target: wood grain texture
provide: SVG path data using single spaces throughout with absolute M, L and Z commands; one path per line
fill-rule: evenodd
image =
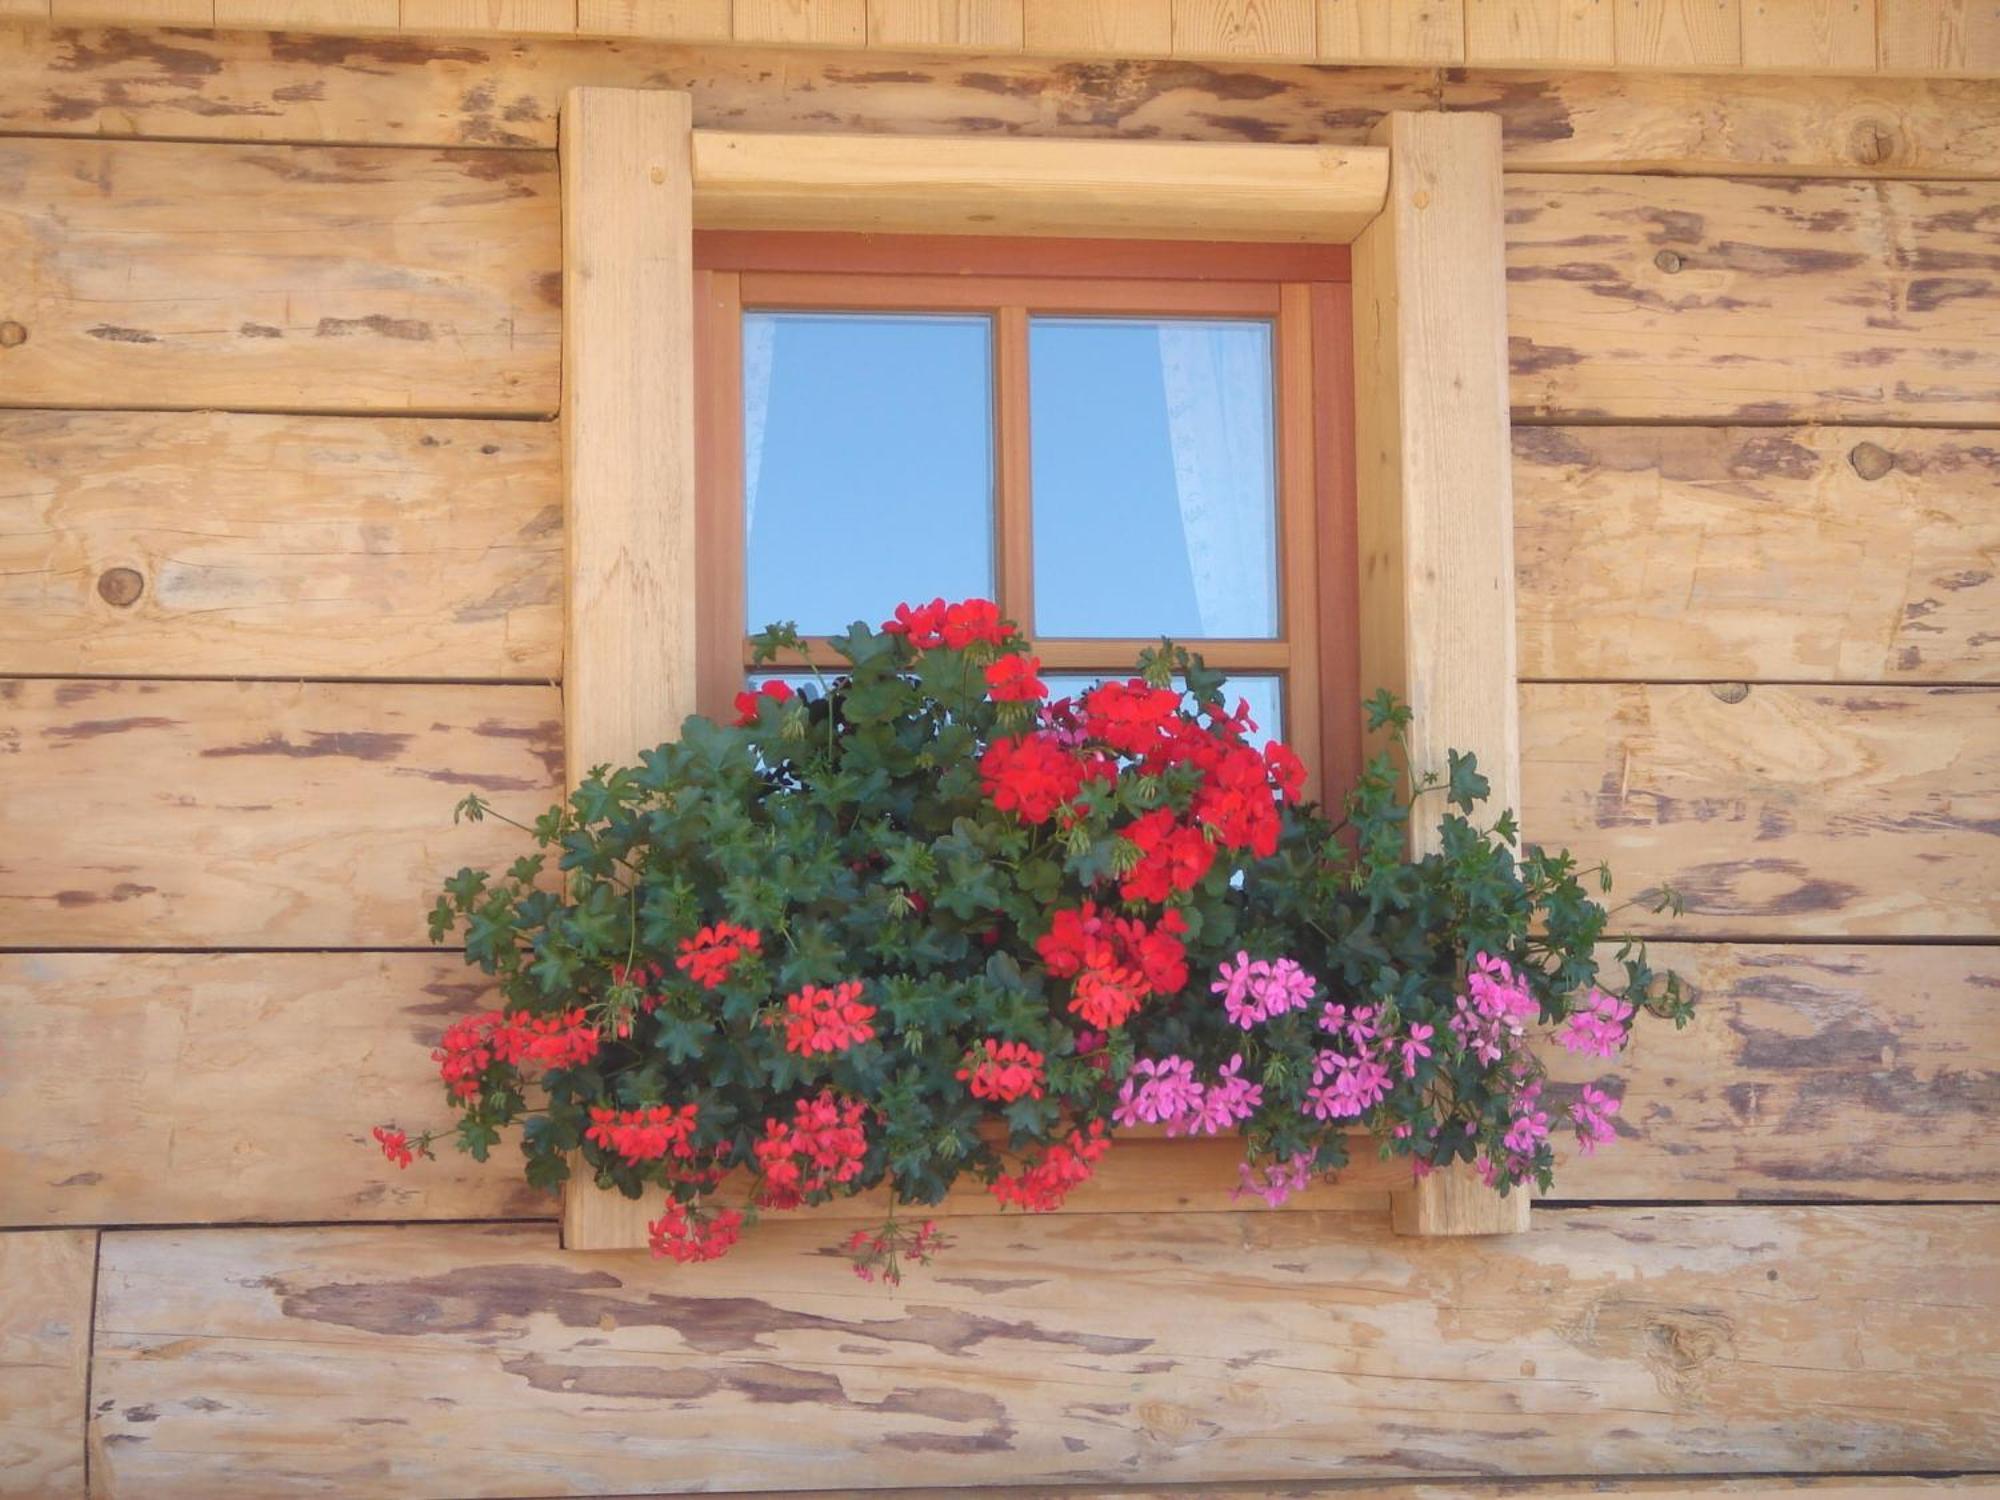
M 125 25 L 206 27 L 213 24 L 213 0 L 49 0 L 49 15 L 55 24 L 88 24 L 110 21 Z
M 577 0 L 401 0 L 401 26 L 409 31 L 443 33 L 463 31 L 509 35 L 520 33 L 571 33 L 576 30 Z
M 1022 0 L 869 0 L 867 15 L 867 44 L 875 48 L 929 48 L 988 51 L 1020 51 L 1023 45 L 1024 23 Z
M 1123 58 L 1170 54 L 1172 43 L 1171 0 L 1024 0 L 1024 42 L 1027 50 L 1074 56 L 1113 56 Z
M 862 46 L 866 39 L 866 0 L 733 0 L 733 36 L 739 42 L 779 42 L 839 46 Z
M 1469 59 L 1482 64 L 1532 63 L 1546 66 L 1572 64 L 1605 65 L 1614 61 L 1614 0 L 1465 0 L 1466 52 Z
M 1064 142 L 699 132 L 694 137 L 694 210 L 703 228 L 1261 241 L 1293 243 L 1343 243 L 1380 211 L 1388 178 L 1388 156 L 1381 148 L 1229 145 L 1218 143 Z
M 1746 67 L 1781 71 L 1868 72 L 1874 69 L 1877 51 L 1876 17 L 1877 0 L 1742 0 L 1742 60 Z
M 1980 0 L 1877 0 L 1881 67 L 1886 70 L 1937 71 L 1990 73 L 2000 69 L 2000 11 Z
M 2000 99 L 1988 85 L 1969 80 L 1497 71 L 1376 68 L 1345 70 L 1244 62 L 1124 61 L 1119 67 L 1015 57 L 898 56 L 895 67 L 862 69 L 826 52 L 747 46 L 707 48 L 634 40 L 619 45 L 529 36 L 503 45 L 471 36 L 440 39 L 56 30 L 23 22 L 0 22 L 0 131 L 550 149 L 562 93 L 578 84 L 691 90 L 698 127 L 879 133 L 1363 143 L 1383 110 L 1445 107 L 1500 113 L 1509 169 L 1957 178 L 1991 176 L 2000 152 Z
M 1955 1207 L 1544 1211 L 1533 1234 L 1502 1241 L 1398 1241 L 1370 1215 L 1081 1216 L 961 1222 L 947 1259 L 896 1294 L 859 1285 L 818 1226 L 770 1222 L 722 1262 L 690 1270 L 630 1256 L 567 1260 L 539 1227 L 108 1233 L 102 1252 L 92 1465 L 105 1496 L 482 1495 L 758 1485 L 865 1485 L 892 1471 L 899 1484 L 1177 1482 L 1509 1472 L 1516 1475 L 1797 1469 L 1812 1463 L 1891 1472 L 1969 1467 L 2000 1442 L 1995 1363 L 2000 1310 L 2000 1209 Z M 362 1422 L 366 1446 L 324 1442 Z
M 1660 935 L 1776 939 L 1800 936 L 1992 937 L 2000 923 L 2000 690 L 1969 688 L 1743 686 L 1525 685 L 1522 689 L 1524 838 L 1610 862 L 1623 899 L 1670 881 L 1687 900 L 1683 919 L 1627 912 L 1620 920 Z
M 520 836 L 502 824 L 452 826 L 452 805 L 477 790 L 511 811 L 538 812 L 555 800 L 562 780 L 557 695 L 552 687 L 0 680 L 0 821 L 10 832 L 0 864 L 0 947 L 285 947 L 426 946 L 424 914 L 440 880 L 462 866 L 495 867 L 520 853 Z
M 1317 49 L 1321 60 L 1347 63 L 1461 62 L 1467 54 L 1463 0 L 1317 0 Z
M 1741 62 L 1741 0 L 1615 0 L 1615 55 L 1619 65 L 1639 67 L 1733 67 Z
M 648 37 L 677 40 L 726 40 L 731 34 L 731 0 L 578 0 L 578 31 L 583 34 Z
M 85 1494 L 84 1422 L 90 1352 L 97 1235 L 91 1231 L 0 1233 L 0 1495 L 50 1498 Z
M 494 1003 L 487 980 L 449 953 L 136 954 L 0 954 L 0 1033 L 14 1081 L 0 1096 L 0 1224 L 21 1225 L 554 1217 L 557 1201 L 522 1182 L 511 1140 L 483 1167 L 442 1142 L 437 1159 L 401 1171 L 384 1160 L 368 1131 L 379 1122 L 417 1131 L 450 1119 L 429 1051 L 450 1021 Z
M 2000 400 L 2000 278 L 1993 275 L 2000 186 L 1968 183 L 1811 183 L 1526 175 L 1508 179 L 1509 305 L 1516 417 L 1581 416 L 1641 419 L 1986 423 Z
M 1173 53 L 1178 57 L 1234 57 L 1280 60 L 1303 60 L 1315 56 L 1315 0 L 1171 0 Z
M 1662 942 L 1651 945 L 1652 962 L 1682 974 L 1699 996 L 1696 1020 L 1685 1030 L 1642 1025 L 1628 1051 L 1613 1061 L 1553 1053 L 1550 1100 L 1565 1112 L 1578 1086 L 1591 1081 L 1624 1098 L 1617 1143 L 1580 1158 L 1564 1138 L 1555 1197 L 1570 1200 L 1869 1198 L 1990 1201 L 2000 1194 L 2000 1147 L 1989 1126 L 2000 1103 L 2000 948 L 1971 946 L 1741 945 Z
M 396 30 L 400 24 L 401 0 L 214 0 L 214 23 L 219 27 L 348 30 Z
M 562 536 L 556 432 L 548 423 L 231 415 L 225 413 L 0 413 L 0 673 L 35 675 L 408 677 L 550 680 L 560 672 Z
M 1513 433 L 1520 669 L 1527 678 L 1592 679 L 1996 683 L 2000 667 L 2000 446 L 1989 432 L 1854 428 L 1520 428 Z
M 1520 806 L 1520 744 L 1517 718 L 1512 496 L 1507 450 L 1506 310 L 1503 285 L 1500 132 L 1492 117 L 1396 113 L 1377 128 L 1392 163 L 1387 204 L 1354 243 L 1352 271 L 1360 690 L 1364 699 L 1385 689 L 1414 711 L 1407 748 L 1414 773 L 1443 775 L 1451 750 L 1477 753 L 1500 809 Z M 1396 1205 L 1396 1227 L 1407 1234 L 1515 1233 L 1527 1227 L 1526 1193 L 1501 1198 L 1457 1168 L 1417 1183 Z M 1412 854 L 1436 852 L 1435 830 L 1412 822 Z
M 546 412 L 554 409 L 558 323 L 554 160 L 542 154 L 455 153 L 17 139 L 0 141 L 0 180 L 10 184 L 10 211 L 0 218 L 0 314 L 24 326 L 25 340 L 0 351 L 0 403 L 8 406 L 242 408 L 356 411 Z
M 563 404 L 565 568 L 564 746 L 572 784 L 601 764 L 630 764 L 639 752 L 674 737 L 697 705 L 697 599 L 692 176 L 687 96 L 669 92 L 584 89 L 565 101 L 563 138 L 564 348 Z

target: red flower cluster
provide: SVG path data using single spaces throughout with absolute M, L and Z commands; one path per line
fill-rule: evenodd
M 880 626 L 883 634 L 906 636 L 912 646 L 922 651 L 942 646 L 960 651 L 977 641 L 1003 647 L 1012 637 L 1012 628 L 1001 618 L 997 605 L 988 600 L 974 599 L 948 604 L 940 598 L 924 605 L 898 604 L 894 617 Z
M 1041 664 L 1038 657 L 1012 654 L 1000 658 L 984 669 L 989 695 L 995 702 L 1039 700 L 1047 695 L 1048 689 L 1038 676 Z
M 735 694 L 734 705 L 738 715 L 736 727 L 750 727 L 758 722 L 763 698 L 785 703 L 796 696 L 791 686 L 782 680 L 772 679 L 764 682 L 757 689 L 743 691 Z
M 655 1258 L 670 1258 L 680 1263 L 715 1260 L 726 1253 L 739 1239 L 743 1221 L 742 1212 L 730 1209 L 705 1216 L 700 1210 L 669 1199 L 660 1218 L 648 1224 L 649 1245 Z
M 1049 820 L 1063 804 L 1077 797 L 1088 780 L 1112 781 L 1116 768 L 1101 756 L 1076 754 L 1053 733 L 1040 732 L 1020 737 L 994 739 L 980 759 L 982 788 L 1000 811 L 1014 813 L 1023 823 L 1038 824 Z
M 1015 1206 L 1029 1212 L 1046 1212 L 1059 1208 L 1071 1190 L 1092 1176 L 1095 1164 L 1111 1146 L 1102 1121 L 1093 1121 L 1087 1131 L 1073 1131 L 1068 1141 L 1051 1143 L 1038 1158 L 1013 1175 L 1000 1175 L 989 1188 L 1004 1206 Z
M 755 1196 L 758 1205 L 773 1209 L 794 1209 L 813 1196 L 853 1180 L 861 1171 L 868 1144 L 861 1125 L 868 1108 L 863 1100 L 842 1100 L 830 1090 L 823 1090 L 815 1097 L 797 1102 L 791 1123 L 767 1118 L 763 1136 L 753 1148 L 762 1183 Z
M 1135 678 L 1122 682 L 1106 682 L 1095 687 L 1083 696 L 1082 707 L 1091 737 L 1126 755 L 1143 756 L 1154 754 L 1182 726 L 1179 711 L 1183 695 L 1177 689 L 1152 687 L 1142 679 Z
M 1142 858 L 1121 882 L 1120 895 L 1128 901 L 1166 902 L 1173 894 L 1192 891 L 1213 864 L 1215 850 L 1201 828 L 1181 823 L 1169 808 L 1155 808 L 1119 831 L 1140 849 Z
M 690 1104 L 677 1107 L 663 1105 L 630 1110 L 593 1107 L 589 1111 L 592 1124 L 585 1130 L 585 1138 L 637 1164 L 666 1157 L 670 1152 L 679 1161 L 689 1161 L 695 1156 L 692 1141 L 697 1125 L 698 1107 Z
M 875 1039 L 872 1023 L 877 1008 L 859 1001 L 864 985 L 859 981 L 847 981 L 832 989 L 809 984 L 786 998 L 786 1050 L 804 1056 L 832 1053 Z
M 957 1071 L 956 1078 L 968 1082 L 968 1090 L 973 1098 L 1012 1102 L 1026 1096 L 1038 1099 L 1043 1097 L 1045 1080 L 1044 1054 L 1019 1042 L 988 1038 L 966 1058 L 966 1066 Z
M 1091 1027 L 1106 1030 L 1123 1024 L 1149 996 L 1175 994 L 1187 984 L 1185 948 L 1180 935 L 1186 931 L 1186 921 L 1178 911 L 1169 909 L 1151 928 L 1141 919 L 1100 914 L 1095 903 L 1086 901 L 1080 909 L 1056 912 L 1049 931 L 1036 941 L 1036 948 L 1052 977 L 1076 979 L 1070 1010 Z
M 400 1168 L 407 1168 L 412 1164 L 414 1156 L 405 1131 L 378 1126 L 373 1128 L 372 1135 L 380 1146 L 386 1159 L 394 1163 Z
M 492 1010 L 452 1023 L 432 1056 L 451 1096 L 463 1100 L 478 1096 L 486 1070 L 497 1061 L 511 1066 L 570 1067 L 594 1061 L 601 1041 L 599 1030 L 589 1022 L 585 1011 L 580 1008 L 538 1018 L 523 1010 L 507 1015 Z
M 757 932 L 724 922 L 700 928 L 694 937 L 679 943 L 676 967 L 706 989 L 712 990 L 727 980 L 735 963 L 746 954 L 754 954 L 761 949 L 761 937 Z

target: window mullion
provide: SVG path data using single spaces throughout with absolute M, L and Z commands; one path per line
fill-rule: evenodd
M 995 506 L 997 595 L 1003 614 L 1014 620 L 1029 637 L 1034 634 L 1033 581 L 1033 543 L 1030 484 L 1028 317 L 1024 305 L 998 307 L 995 316 Z

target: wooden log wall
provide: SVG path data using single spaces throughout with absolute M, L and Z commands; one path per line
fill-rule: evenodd
M 1774 1493 L 1822 1473 L 1841 1497 L 1990 1488 L 2000 1465 L 2000 580 L 2000 89 L 1960 80 L 1513 73 L 905 56 L 859 70 L 836 54 L 666 45 L 57 29 L 0 20 L 0 1117 L 0 1494 L 502 1496 L 953 1485 L 1049 1492 L 1492 1495 L 1495 1475 L 1564 1476 L 1626 1494 Z M 1702 1019 L 1612 1067 L 1626 1100 L 1617 1148 L 1571 1168 L 1528 1237 L 1500 1244 L 1398 1241 L 1375 1213 L 966 1220 L 948 1261 L 893 1295 L 858 1284 L 810 1225 L 773 1229 L 715 1268 L 560 1255 L 549 1201 L 457 1158 L 398 1174 L 371 1151 L 370 1123 L 436 1117 L 426 1044 L 483 995 L 477 976 L 424 944 L 421 907 L 440 874 L 503 856 L 502 830 L 451 826 L 466 790 L 532 810 L 561 785 L 555 101 L 580 82 L 691 88 L 698 123 L 757 128 L 1354 142 L 1390 107 L 1494 109 L 1507 133 L 1525 820 L 1531 835 L 1609 858 L 1626 893 L 1672 882 L 1689 915 L 1647 925 L 1704 996 Z

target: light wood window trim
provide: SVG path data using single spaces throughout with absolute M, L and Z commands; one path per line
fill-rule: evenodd
M 1441 764 L 1444 746 L 1477 750 L 1501 804 L 1520 806 L 1498 118 L 1461 113 L 1389 114 L 1367 147 L 743 135 L 694 131 L 686 94 L 586 88 L 569 92 L 561 120 L 565 310 L 563 408 L 568 563 L 564 677 L 566 753 L 571 778 L 673 735 L 701 692 L 697 645 L 705 596 L 694 438 L 698 402 L 717 420 L 733 394 L 700 389 L 694 373 L 695 324 L 723 310 L 697 298 L 692 250 L 695 228 L 1353 244 L 1357 557 L 1351 602 L 1331 586 L 1341 538 L 1322 535 L 1322 609 L 1356 609 L 1362 689 L 1389 686 L 1416 707 L 1418 765 Z M 1139 1140 L 1115 1153 L 1079 1209 L 1229 1208 L 1226 1174 L 1186 1175 L 1215 1154 Z M 1526 1227 L 1526 1195 L 1500 1200 L 1454 1170 L 1394 1194 L 1397 1227 L 1416 1233 L 1494 1233 Z M 652 1207 L 581 1185 L 564 1195 L 564 1243 L 575 1250 L 641 1246 Z M 1345 1186 L 1301 1204 L 1312 1209 L 1382 1193 L 1381 1175 L 1361 1160 Z M 989 1212 L 985 1194 L 957 1194 L 945 1211 Z M 1338 439 L 1343 414 L 1315 411 L 1311 419 Z

